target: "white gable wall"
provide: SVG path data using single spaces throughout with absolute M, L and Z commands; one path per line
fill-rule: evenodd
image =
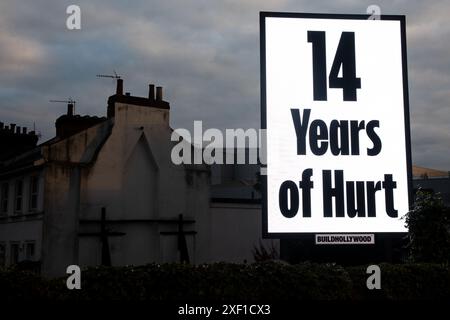
M 166 262 L 178 260 L 176 235 L 160 235 L 160 231 L 177 231 L 176 224 L 165 224 L 142 220 L 159 219 L 177 219 L 179 214 L 183 214 L 185 219 L 195 219 L 197 224 L 190 226 L 186 225 L 185 229 L 193 230 L 208 222 L 203 220 L 209 216 L 208 173 L 203 171 L 187 173 L 184 166 L 172 164 L 170 157 L 172 146 L 170 139 L 171 131 L 169 124 L 169 110 L 116 103 L 114 125 L 111 134 L 99 153 L 94 165 L 82 175 L 82 194 L 80 202 L 80 218 L 94 220 L 100 218 L 101 207 L 106 207 L 107 220 L 122 220 L 121 223 L 108 224 L 114 231 L 125 232 L 125 236 L 109 238 L 113 265 L 132 264 L 136 265 L 153 262 Z M 95 265 L 100 263 L 100 239 L 95 237 L 80 238 L 80 264 Z M 205 231 L 195 236 L 187 236 L 191 260 L 207 260 L 208 245 L 198 245 L 197 239 L 209 233 Z M 93 224 L 82 228 L 93 232 L 99 231 L 100 225 Z M 187 175 L 194 175 L 192 187 L 188 185 Z M 92 254 L 85 251 L 97 250 Z

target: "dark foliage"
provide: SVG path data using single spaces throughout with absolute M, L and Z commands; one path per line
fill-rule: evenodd
M 416 195 L 415 201 L 413 209 L 406 216 L 406 224 L 409 230 L 408 236 L 409 240 L 408 248 L 410 255 L 410 259 L 415 262 L 450 263 L 450 209 L 444 206 L 442 199 L 433 193 L 418 191 Z
M 450 269 L 445 266 L 434 264 L 381 265 L 381 290 L 367 290 L 366 285 L 367 275 L 365 266 L 345 268 L 332 264 L 305 263 L 293 265 L 273 261 L 253 264 L 236 264 L 222 263 L 196 266 L 185 264 L 152 264 L 140 267 L 106 267 L 90 268 L 82 272 L 82 290 L 67 290 L 65 279 L 45 280 L 35 274 L 18 270 L 0 271 L 0 298 L 8 300 L 76 300 L 80 301 L 101 300 L 129 300 L 174 301 L 209 301 L 213 302 L 234 301 L 271 301 L 316 300 L 339 300 L 382 299 L 394 300 L 415 299 L 450 299 Z

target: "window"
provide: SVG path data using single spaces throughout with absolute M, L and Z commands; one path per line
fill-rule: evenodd
M 7 214 L 8 210 L 8 204 L 9 188 L 9 184 L 6 182 L 1 184 L 0 197 L 0 215 L 4 215 Z
M 19 259 L 19 243 L 11 243 L 10 248 L 10 265 L 14 265 L 18 263 Z
M 22 211 L 23 190 L 23 180 L 17 180 L 15 186 L 15 212 L 17 213 Z
M 4 243 L 0 243 L 0 268 L 6 266 L 6 244 Z
M 34 241 L 30 241 L 26 243 L 26 260 L 33 261 L 34 261 L 35 257 L 35 243 Z
M 37 210 L 38 204 L 39 183 L 39 179 L 38 176 L 31 176 L 30 181 L 30 190 L 29 207 L 29 211 L 33 211 Z

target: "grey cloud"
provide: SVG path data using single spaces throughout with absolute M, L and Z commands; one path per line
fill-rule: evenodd
M 95 73 L 111 73 L 114 68 L 125 77 L 125 90 L 137 95 L 146 95 L 147 85 L 151 81 L 164 86 L 166 96 L 172 105 L 171 122 L 173 127 L 191 128 L 193 120 L 203 120 L 206 128 L 259 127 L 259 11 L 325 12 L 336 13 L 364 13 L 369 4 L 378 4 L 384 14 L 407 14 L 407 24 L 413 162 L 418 164 L 446 170 L 450 168 L 449 104 L 450 66 L 448 62 L 450 29 L 447 20 L 450 4 L 442 1 L 358 1 L 354 0 L 334 1 L 247 0 L 208 1 L 204 0 L 172 1 L 75 1 L 82 9 L 82 31 L 69 31 L 65 29 L 65 8 L 74 1 L 7 1 L 0 3 L 0 119 L 5 122 L 15 122 L 21 125 L 32 125 L 34 121 L 45 138 L 52 137 L 55 118 L 63 112 L 65 106 L 48 103 L 48 99 L 74 97 L 77 101 L 77 113 L 104 115 L 107 97 L 114 92 L 114 83 L 109 80 L 95 78 Z

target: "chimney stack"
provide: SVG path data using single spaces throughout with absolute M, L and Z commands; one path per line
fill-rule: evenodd
M 10 125 L 10 129 L 12 133 L 14 133 L 16 124 L 11 123 Z
M 163 94 L 162 87 L 158 86 L 157 88 L 156 86 L 156 100 L 158 101 L 162 101 L 163 99 Z
M 69 103 L 67 107 L 67 115 L 69 116 L 73 116 L 74 114 L 74 105 L 73 103 Z
M 154 101 L 155 99 L 155 85 L 153 84 L 149 84 L 149 100 Z
M 27 134 L 27 127 L 23 127 L 22 129 L 22 133 L 25 134 Z
M 116 95 L 123 95 L 123 79 L 117 79 L 117 82 Z
M 21 132 L 21 128 L 22 127 L 18 126 L 16 128 L 16 134 L 20 134 Z

